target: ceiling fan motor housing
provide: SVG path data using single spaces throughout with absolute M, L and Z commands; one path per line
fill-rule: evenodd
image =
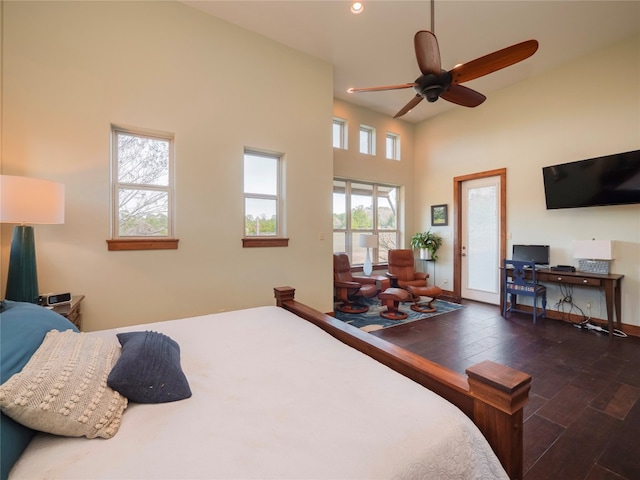
M 439 98 L 442 93 L 450 88 L 452 80 L 452 76 L 447 70 L 442 70 L 439 75 L 433 74 L 425 74 L 415 80 L 416 86 L 413 87 L 417 94 L 423 97 L 429 102 L 434 102 Z

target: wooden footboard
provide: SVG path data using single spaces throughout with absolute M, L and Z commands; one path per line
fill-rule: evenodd
M 295 289 L 291 287 L 276 287 L 274 291 L 277 305 L 313 323 L 344 343 L 366 354 L 438 394 L 460 408 L 478 427 L 487 439 L 511 479 L 523 479 L 523 408 L 527 401 L 531 382 L 530 375 L 491 361 L 485 361 L 467 368 L 466 376 L 455 372 L 377 337 L 369 334 L 294 300 Z

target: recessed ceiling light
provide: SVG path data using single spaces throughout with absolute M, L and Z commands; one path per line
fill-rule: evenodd
M 353 2 L 351 6 L 351 12 L 355 14 L 358 14 L 362 12 L 364 8 L 364 5 L 360 2 Z

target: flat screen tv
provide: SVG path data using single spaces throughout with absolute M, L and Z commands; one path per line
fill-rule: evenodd
M 543 175 L 546 205 L 546 209 L 576 208 L 581 207 L 628 204 L 640 203 L 640 150 L 626 152 L 551 166 L 543 167 Z
M 546 266 L 550 265 L 549 250 L 549 245 L 519 245 L 513 244 L 512 260 L 521 261 L 533 261 L 538 266 Z

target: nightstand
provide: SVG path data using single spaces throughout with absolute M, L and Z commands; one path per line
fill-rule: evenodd
M 79 330 L 82 330 L 82 320 L 81 303 L 84 298 L 84 295 L 72 295 L 71 302 L 67 304 L 59 305 L 53 307 L 53 311 L 63 316 L 73 323 Z

